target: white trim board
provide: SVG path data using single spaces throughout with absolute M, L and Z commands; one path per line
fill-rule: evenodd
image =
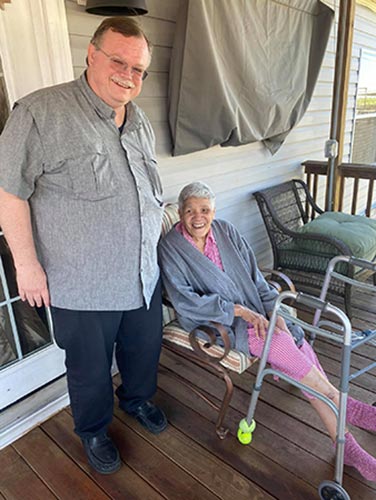
M 65 375 L 50 383 L 23 400 L 11 406 L 0 413 L 0 450 L 9 445 L 43 422 L 57 413 L 69 405 L 69 399 L 66 376 Z M 116 361 L 114 356 L 111 372 L 114 377 L 118 372 Z
M 65 355 L 64 351 L 59 348 L 54 344 L 52 344 L 36 351 L 21 361 L 17 361 L 3 368 L 0 372 L 0 383 L 1 387 L 0 398 L 0 410 L 4 410 L 13 402 L 43 386 L 50 381 L 55 379 L 65 373 L 65 368 L 64 363 Z
M 4 448 L 58 412 L 69 405 L 69 399 L 66 378 L 67 377 L 63 376 L 45 387 L 34 393 L 20 402 L 16 403 L 4 411 L 0 415 L 0 449 Z

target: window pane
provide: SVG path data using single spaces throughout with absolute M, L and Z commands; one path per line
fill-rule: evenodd
M 373 164 L 376 162 L 376 144 L 375 140 L 376 134 L 376 51 L 362 50 L 360 58 L 360 66 L 357 95 L 356 108 L 356 117 L 354 131 L 352 150 L 352 163 Z
M 51 344 L 52 340 L 49 331 L 45 312 L 45 308 L 34 308 L 24 301 L 23 303 L 20 299 L 12 302 L 11 306 L 13 311 L 17 332 L 12 332 L 8 311 L 6 306 L 1 307 L 0 356 L 0 368 L 16 358 L 16 344 L 14 334 L 18 334 L 22 355 L 25 356 L 47 345 Z M 0 235 L 0 257 L 4 268 L 6 280 L 11 300 L 18 296 L 18 292 L 16 280 L 16 275 L 10 251 L 4 237 Z M 0 282 L 0 301 L 6 301 L 4 289 L 4 284 Z
M 8 311 L 6 306 L 0 307 L 0 367 L 3 367 L 9 363 L 17 358 L 15 345 L 14 342 L 13 337 Z
M 45 319 L 44 308 L 33 308 L 27 302 L 18 301 L 13 304 L 13 309 L 22 351 L 24 356 L 46 345 L 51 343 L 51 338 Z
M 0 235 L 0 255 L 3 265 L 5 273 L 10 296 L 10 298 L 15 298 L 18 294 L 18 289 L 16 281 L 16 276 L 12 257 L 8 246 L 4 237 Z M 0 300 L 4 300 L 4 292 L 1 286 L 0 295 Z

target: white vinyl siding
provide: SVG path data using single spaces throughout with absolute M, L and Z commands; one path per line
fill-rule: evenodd
M 180 0 L 148 0 L 149 13 L 139 19 L 155 47 L 149 76 L 137 102 L 149 116 L 157 136 L 157 150 L 165 201 L 175 201 L 179 191 L 185 184 L 195 180 L 208 182 L 217 194 L 217 216 L 232 221 L 252 245 L 261 265 L 271 265 L 271 251 L 265 228 L 252 194 L 256 190 L 294 178 L 303 176 L 302 160 L 324 160 L 324 144 L 329 137 L 336 43 L 337 21 L 333 26 L 332 32 L 315 91 L 308 110 L 298 126 L 292 131 L 278 153 L 273 156 L 259 143 L 236 147 L 222 148 L 218 146 L 184 156 L 172 157 L 167 114 L 168 72 L 176 19 L 180 4 Z M 103 18 L 85 13 L 84 8 L 77 6 L 76 0 L 66 0 L 68 22 L 75 75 L 79 75 L 85 67 L 86 49 L 92 33 Z M 348 105 L 350 111 L 354 109 L 358 66 L 356 57 L 352 64 Z M 349 161 L 353 115 L 349 112 L 346 126 L 346 142 L 344 150 L 344 161 Z M 368 33 L 362 35 L 376 44 L 376 38 L 371 33 L 376 24 L 368 21 Z M 368 13 L 360 18 L 360 25 L 372 17 Z M 202 85 L 198 76 L 197 84 Z M 327 1 L 332 7 L 334 2 Z

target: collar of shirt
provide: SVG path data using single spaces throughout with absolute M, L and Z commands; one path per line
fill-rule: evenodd
M 85 70 L 78 80 L 78 84 L 82 92 L 89 101 L 95 108 L 98 114 L 104 118 L 111 119 L 115 119 L 115 112 L 113 108 L 106 103 L 93 91 L 88 83 Z M 126 111 L 127 117 L 126 122 L 124 125 L 124 129 L 133 130 L 137 129 L 141 127 L 142 123 L 139 111 L 135 105 L 130 101 L 126 106 Z
M 204 251 L 204 255 L 208 257 L 211 252 L 212 248 L 217 246 L 216 243 L 212 229 L 210 227 L 210 229 L 206 238 L 205 246 Z M 176 230 L 181 234 L 183 235 L 185 239 L 197 248 L 198 248 L 194 240 L 185 228 L 182 222 L 179 222 L 176 226 Z

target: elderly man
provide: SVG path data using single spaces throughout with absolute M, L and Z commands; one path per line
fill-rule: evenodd
M 111 368 L 114 345 L 122 382 L 117 391 L 120 407 L 153 433 L 163 432 L 167 424 L 165 414 L 149 400 L 155 393 L 162 334 L 161 299 L 156 247 L 160 232 L 162 213 L 161 186 L 155 159 L 153 131 L 144 113 L 132 101 L 140 92 L 151 58 L 151 46 L 144 33 L 132 18 L 106 18 L 95 32 L 88 49 L 86 71 L 78 80 L 32 93 L 17 102 L 0 139 L 0 222 L 14 258 L 19 295 L 33 306 L 51 305 L 56 341 L 65 350 L 68 384 L 76 432 L 82 440 L 91 467 L 104 474 L 117 471 L 121 464 L 118 451 L 106 432 L 114 412 Z

